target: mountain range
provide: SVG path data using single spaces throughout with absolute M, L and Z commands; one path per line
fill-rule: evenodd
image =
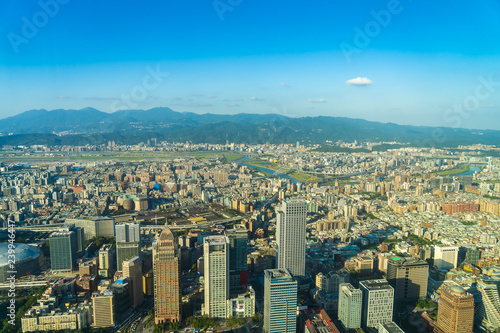
M 147 110 L 124 110 L 108 113 L 91 108 L 86 108 L 79 110 L 32 110 L 0 120 L 0 145 L 30 145 L 34 144 L 57 145 L 70 144 L 68 145 L 101 144 L 113 140 L 119 144 L 133 144 L 153 139 L 180 142 L 190 141 L 194 143 L 222 143 L 229 142 L 254 144 L 273 143 L 314 143 L 323 144 L 327 141 L 335 142 L 341 140 L 348 142 L 357 141 L 397 141 L 419 146 L 446 147 L 477 143 L 497 145 L 500 141 L 500 131 L 488 130 L 475 130 L 456 128 L 400 125 L 340 117 L 329 117 L 323 116 L 294 118 L 276 114 L 247 114 L 243 113 L 231 115 L 208 114 L 199 114 L 187 112 L 178 112 L 166 107 L 160 107 Z

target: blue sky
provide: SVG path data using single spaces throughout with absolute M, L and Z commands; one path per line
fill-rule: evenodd
M 31 109 L 48 109 L 93 107 L 109 113 L 119 108 L 149 108 L 165 105 L 175 110 L 202 113 L 277 113 L 294 117 L 320 115 L 350 117 L 403 124 L 500 129 L 500 27 L 497 23 L 500 12 L 500 2 L 493 0 L 476 2 L 404 0 L 396 1 L 317 0 L 313 3 L 301 1 L 221 0 L 173 0 L 142 3 L 135 1 L 110 1 L 45 0 L 30 2 L 9 0 L 0 4 L 0 119 Z M 347 85 L 347 80 L 366 78 L 367 85 Z M 149 76 L 156 71 L 157 80 Z

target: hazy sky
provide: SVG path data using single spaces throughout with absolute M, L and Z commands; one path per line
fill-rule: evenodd
M 106 112 L 122 109 L 166 106 L 175 110 L 202 113 L 277 113 L 294 117 L 320 115 L 349 117 L 403 124 L 500 129 L 500 3 L 496 0 L 467 1 L 429 0 L 374 1 L 338 0 L 299 1 L 227 0 L 96 1 L 59 0 L 23 1 L 7 0 L 0 3 L 0 119 L 31 109 L 48 109 L 93 107 Z

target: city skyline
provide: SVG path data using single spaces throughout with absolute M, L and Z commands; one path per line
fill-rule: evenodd
M 500 129 L 498 61 L 499 46 L 490 42 L 499 32 L 495 15 L 500 9 L 498 3 L 487 1 L 472 5 L 465 2 L 432 4 L 392 0 L 378 3 L 323 3 L 304 12 L 304 3 L 291 4 L 235 1 L 230 4 L 223 1 L 208 2 L 194 6 L 178 3 L 160 3 L 138 6 L 110 3 L 41 2 L 36 4 L 5 3 L 1 16 L 5 24 L 0 33 L 3 37 L 0 43 L 0 119 L 33 109 L 77 109 L 92 107 L 108 112 L 123 109 L 167 107 L 183 112 L 228 114 L 243 113 L 276 113 L 292 117 L 321 115 L 357 118 L 402 124 L 455 127 L 457 116 L 462 118 L 461 128 Z M 134 94 L 138 97 L 127 103 L 125 96 Z

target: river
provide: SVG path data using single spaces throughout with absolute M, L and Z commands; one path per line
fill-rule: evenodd
M 475 164 L 471 164 L 469 170 L 470 171 L 465 172 L 460 174 L 452 175 L 454 177 L 458 176 L 471 175 L 475 173 L 476 171 L 480 171 L 479 165 Z
M 268 173 L 272 175 L 276 172 L 275 170 L 264 168 L 265 167 L 256 166 L 244 163 L 244 161 L 248 160 L 253 158 L 251 156 L 247 156 L 240 159 L 233 161 L 233 162 L 261 171 Z M 288 179 L 293 183 L 299 183 L 302 182 L 288 175 L 282 173 L 278 173 L 277 172 L 276 177 L 281 178 Z

